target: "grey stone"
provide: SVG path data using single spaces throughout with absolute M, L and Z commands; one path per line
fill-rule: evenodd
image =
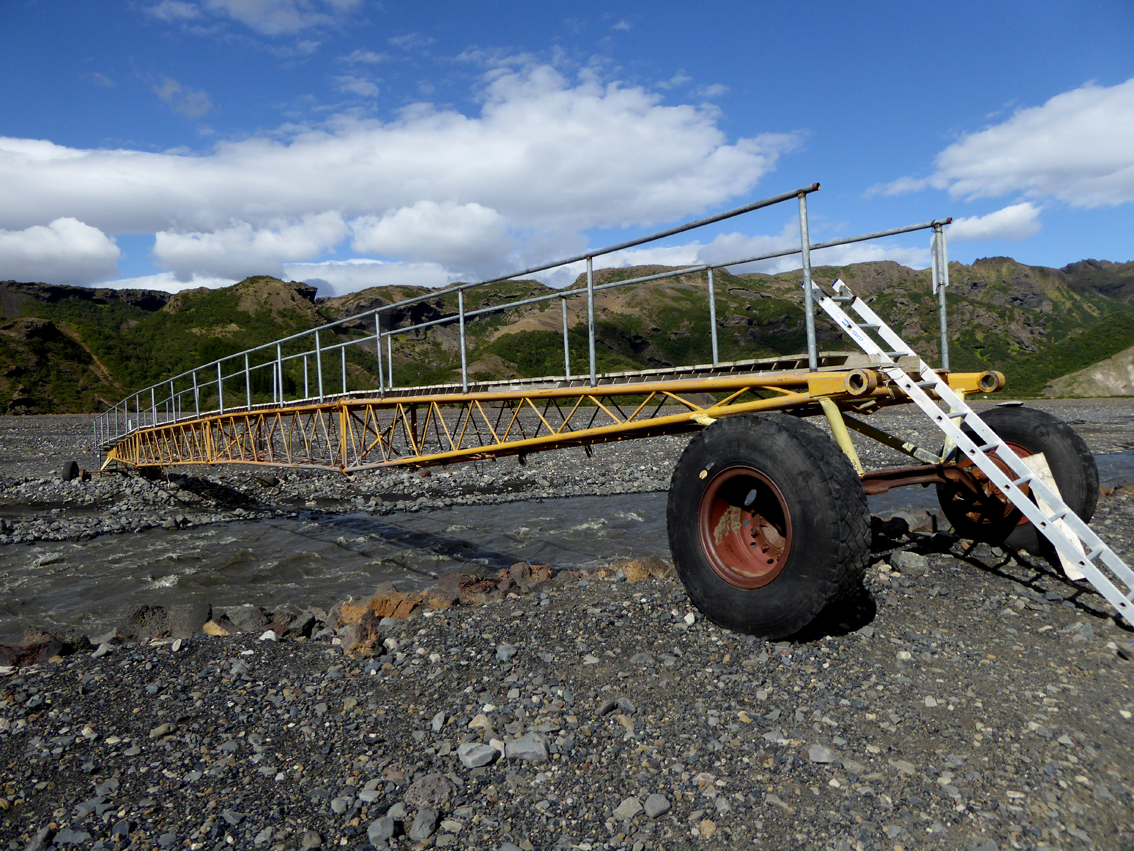
M 415 780 L 408 788 L 403 799 L 407 805 L 422 808 L 445 809 L 454 794 L 455 788 L 453 783 L 440 773 L 431 773 L 422 776 Z
M 222 818 L 231 826 L 236 826 L 243 822 L 245 815 L 227 808 L 221 814 Z
M 376 846 L 381 842 L 385 842 L 394 836 L 396 824 L 394 818 L 387 815 L 380 818 L 372 822 L 368 828 L 367 833 L 368 838 L 372 845 Z
M 442 711 L 435 714 L 431 721 L 431 729 L 434 734 L 441 732 L 447 719 L 446 713 Z
M 477 742 L 466 742 L 458 746 L 457 751 L 458 758 L 465 767 L 470 769 L 487 765 L 496 759 L 499 753 L 495 748 L 489 745 Z
M 507 662 L 514 658 L 517 654 L 518 650 L 515 646 L 507 644 L 502 644 L 497 649 L 496 654 L 496 658 L 498 661 Z
M 322 847 L 323 843 L 323 839 L 319 833 L 315 831 L 306 831 L 301 838 L 300 849 L 310 849 Z
M 273 834 L 273 826 L 268 826 L 258 833 L 253 840 L 255 845 L 260 846 L 270 842 Z
M 439 814 L 437 810 L 431 807 L 422 807 L 417 812 L 407 832 L 408 837 L 412 840 L 420 842 L 432 836 L 436 829 L 439 819 Z
M 48 846 L 54 833 L 54 828 L 50 825 L 42 827 L 39 831 L 37 831 L 29 843 L 26 847 L 25 851 L 44 851 Z
M 653 793 L 647 797 L 644 806 L 644 811 L 647 817 L 651 819 L 655 819 L 669 811 L 671 805 L 668 799 L 664 796 L 657 793 Z
M 528 733 L 518 739 L 508 742 L 505 749 L 505 755 L 510 759 L 518 759 L 530 762 L 546 762 L 549 757 L 547 746 L 542 736 L 536 733 Z
M 56 833 L 53 841 L 56 846 L 83 845 L 91 840 L 91 835 L 84 831 L 77 831 L 66 828 L 63 828 Z
M 643 805 L 636 797 L 628 797 L 622 801 L 614 811 L 614 816 L 624 821 L 628 821 L 643 811 Z
M 912 552 L 899 551 L 891 554 L 890 561 L 892 566 L 908 576 L 926 576 L 929 571 L 929 562 L 926 557 Z
M 836 761 L 836 755 L 831 749 L 825 746 L 816 744 L 809 747 L 808 752 L 809 759 L 815 763 L 830 763 Z

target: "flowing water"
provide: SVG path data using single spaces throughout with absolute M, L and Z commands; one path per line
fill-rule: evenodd
M 270 610 L 287 605 L 327 607 L 348 596 L 368 595 L 378 583 L 392 579 L 406 590 L 428 586 L 437 574 L 449 571 L 490 573 L 519 561 L 550 564 L 557 568 L 585 568 L 628 557 L 669 556 L 665 522 L 666 494 L 650 493 L 604 497 L 581 497 L 490 506 L 468 506 L 378 517 L 360 514 L 251 521 L 171 531 L 157 528 L 136 534 L 105 536 L 82 542 L 50 542 L 0 547 L 0 643 L 18 643 L 26 627 L 78 627 L 90 635 L 111 628 L 134 605 L 208 601 L 217 609 L 252 603 Z M 870 499 L 873 513 L 899 509 L 937 508 L 934 488 L 899 489 Z M 1102 484 L 1134 484 L 1134 451 L 1098 457 Z

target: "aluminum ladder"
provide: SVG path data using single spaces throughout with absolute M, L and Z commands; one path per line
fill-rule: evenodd
M 827 314 L 867 353 L 879 357 L 882 365 L 878 369 L 899 387 L 934 423 L 1036 527 L 1052 544 L 1066 561 L 1075 566 L 1092 585 L 1130 624 L 1134 625 L 1134 571 L 1066 505 L 1056 491 L 1047 485 L 949 386 L 947 382 L 924 362 L 864 301 L 853 294 L 844 282 L 837 280 L 831 285 L 835 295 L 829 295 L 817 284 L 812 284 L 813 294 Z M 912 375 L 900 366 L 896 359 L 910 356 L 917 358 L 917 375 Z M 1127 587 L 1132 594 L 1124 594 L 1104 569 Z M 855 322 L 841 306 L 847 304 L 862 322 Z M 1011 472 L 1007 474 L 989 456 L 992 452 Z M 1034 502 L 1021 489 L 1025 484 L 1038 499 Z M 950 407 L 945 412 L 927 390 Z M 872 330 L 888 348 L 883 348 L 868 333 Z M 976 442 L 960 427 L 963 422 L 975 436 Z M 1048 514 L 1037 502 L 1047 506 Z

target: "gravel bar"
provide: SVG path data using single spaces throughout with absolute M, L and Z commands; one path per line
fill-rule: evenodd
M 947 534 L 879 523 L 863 591 L 793 641 L 767 642 L 720 630 L 693 609 L 678 581 L 563 575 L 497 601 L 380 621 L 373 652 L 352 651 L 332 625 L 295 638 L 254 630 L 227 636 L 117 642 L 0 673 L 0 847 L 112 849 L 625 848 L 926 849 L 1122 849 L 1134 847 L 1134 636 L 1100 596 L 1038 560 L 969 545 Z M 439 472 L 428 478 L 399 473 L 344 477 L 192 470 L 170 483 L 108 476 L 62 483 L 51 470 L 64 458 L 82 459 L 82 418 L 2 418 L 1 550 L 54 535 L 80 539 L 173 521 L 178 526 L 295 509 L 400 511 L 427 505 L 558 496 L 574 486 L 589 493 L 663 489 L 681 440 L 656 440 L 531 458 Z M 1134 446 L 1130 401 L 1045 404 L 1077 427 L 1097 454 Z M 1093 525 L 1129 563 L 1134 557 L 1134 487 L 1120 486 L 1104 493 Z

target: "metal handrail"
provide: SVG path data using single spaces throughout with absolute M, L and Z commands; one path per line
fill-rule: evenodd
M 303 394 L 291 402 L 335 395 L 323 378 L 323 357 L 338 350 L 341 364 L 340 393 L 348 394 L 346 347 L 374 341 L 380 395 L 393 388 L 392 337 L 454 322 L 460 324 L 461 386 L 467 392 L 468 378 L 466 322 L 472 318 L 561 298 L 563 313 L 564 371 L 571 376 L 567 315 L 567 299 L 587 295 L 590 384 L 596 384 L 594 292 L 704 272 L 708 273 L 710 324 L 713 363 L 719 363 L 713 271 L 798 254 L 804 257 L 805 317 L 809 370 L 818 368 L 810 283 L 810 252 L 841 245 L 933 228 L 932 259 L 934 291 L 939 292 L 944 362 L 948 362 L 944 293 L 948 280 L 943 226 L 952 222 L 951 218 L 811 244 L 807 226 L 806 196 L 820 188 L 817 183 L 698 220 L 597 250 L 479 282 L 456 284 L 350 316 L 206 363 L 135 392 L 96 417 L 93 423 L 95 446 L 108 446 L 135 430 L 185 418 L 185 396 L 192 397 L 192 417 L 252 408 L 251 377 L 256 370 L 271 369 L 272 402 L 285 405 L 284 363 L 303 359 Z M 799 200 L 800 246 L 724 262 L 699 265 L 595 285 L 592 260 L 793 199 Z M 586 284 L 470 311 L 465 310 L 463 292 L 586 261 Z M 455 293 L 458 298 L 458 312 L 405 327 L 382 329 L 380 314 Z M 319 335 L 349 323 L 363 323 L 374 320 L 374 334 L 325 345 Z M 225 404 L 224 382 L 244 377 L 244 405 Z M 217 410 L 201 412 L 201 393 L 216 386 Z M 285 355 L 284 345 L 309 337 L 314 339 L 314 348 Z M 271 351 L 275 354 L 268 362 L 252 365 L 249 356 Z M 316 357 L 315 394 L 311 393 L 308 358 Z M 231 360 L 243 365 L 226 374 L 225 367 Z M 149 406 L 143 407 L 143 396 L 149 395 Z M 382 350 L 383 337 L 386 342 L 385 359 Z

